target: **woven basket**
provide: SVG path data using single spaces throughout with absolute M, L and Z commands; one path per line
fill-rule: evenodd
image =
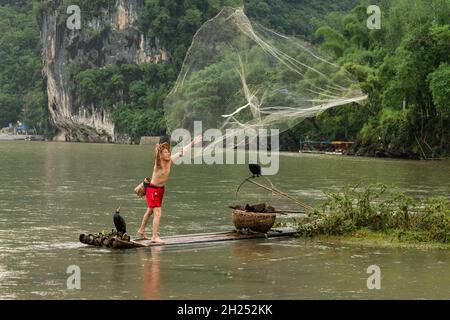
M 143 182 L 139 184 L 134 190 L 135 193 L 140 197 L 141 197 L 145 196 L 146 192 Z
M 256 232 L 267 233 L 271 228 L 274 224 L 276 217 L 276 213 L 258 213 L 248 212 L 240 210 L 234 209 L 232 213 L 232 217 L 233 223 L 237 229 L 248 228 Z
M 144 182 L 148 184 L 150 183 L 151 179 L 152 178 L 146 177 L 143 182 L 142 182 L 137 186 L 134 188 L 134 192 L 140 197 L 142 197 L 146 195 L 146 190 L 144 184 Z

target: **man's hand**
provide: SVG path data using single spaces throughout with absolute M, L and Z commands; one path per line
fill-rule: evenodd
M 199 135 L 197 136 L 192 140 L 190 144 L 183 148 L 182 149 L 180 152 L 181 153 L 180 156 L 183 156 L 184 152 L 186 151 L 201 141 L 202 141 L 202 135 Z
M 175 154 L 171 156 L 172 160 L 176 159 L 176 158 L 184 156 L 185 152 L 196 144 L 202 141 L 202 135 L 197 135 L 191 142 L 191 143 L 184 147 L 178 152 Z

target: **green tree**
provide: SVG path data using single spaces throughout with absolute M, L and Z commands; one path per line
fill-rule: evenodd
M 447 117 L 450 116 L 450 65 L 446 63 L 441 64 L 439 68 L 429 75 L 430 88 L 433 98 L 434 103 L 436 107 L 436 111 L 443 117 Z
M 370 96 L 366 105 L 353 109 L 346 108 L 350 114 L 346 115 L 353 129 L 347 137 L 358 140 L 357 151 L 363 154 L 426 158 L 450 154 L 450 145 L 448 144 L 449 128 L 445 114 L 448 106 L 445 101 L 448 84 L 448 75 L 446 66 L 449 62 L 450 36 L 448 23 L 450 4 L 448 0 L 399 0 L 395 1 L 380 1 L 383 17 L 381 30 L 369 30 L 363 27 L 367 18 L 365 14 L 366 2 L 358 6 L 349 13 L 341 16 L 333 15 L 333 24 L 320 27 L 316 33 L 323 49 L 332 52 L 360 82 L 362 89 Z M 317 118 L 316 134 L 325 134 L 334 137 L 330 129 L 344 125 L 333 109 Z M 326 114 L 330 118 L 325 127 L 321 127 L 319 119 Z M 366 110 L 366 114 L 360 114 L 361 118 L 355 115 L 359 109 Z
M 31 4 L 23 1 L 10 1 L 5 4 L 0 5 L 0 127 L 6 126 L 19 120 L 27 123 L 30 127 L 34 127 L 39 131 L 43 131 L 44 118 L 42 119 L 46 105 L 46 93 L 44 89 L 41 70 L 39 33 L 36 27 L 36 21 L 31 13 Z

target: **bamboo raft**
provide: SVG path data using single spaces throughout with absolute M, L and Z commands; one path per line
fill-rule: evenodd
M 275 228 L 277 229 L 272 229 L 266 233 L 251 232 L 243 234 L 235 231 L 192 234 L 169 236 L 161 239 L 165 242 L 163 243 L 154 243 L 147 239 L 139 239 L 126 241 L 115 237 L 114 241 L 94 241 L 91 243 L 82 242 L 90 245 L 107 247 L 117 249 L 126 249 L 158 246 L 181 245 L 185 245 L 201 243 L 205 243 L 229 241 L 245 240 L 249 239 L 268 238 L 285 237 L 292 236 L 298 232 L 292 228 Z M 80 235 L 80 242 L 83 237 L 85 235 Z

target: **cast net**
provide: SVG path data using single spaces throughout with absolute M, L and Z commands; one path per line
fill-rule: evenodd
M 169 132 L 181 127 L 192 132 L 194 128 L 194 121 L 202 121 L 203 131 L 214 127 L 225 133 L 225 129 L 277 129 L 282 132 L 294 126 L 306 118 L 314 116 L 327 109 L 337 106 L 363 101 L 367 98 L 361 91 L 358 84 L 345 69 L 327 58 L 310 44 L 297 38 L 281 34 L 250 21 L 241 8 L 224 7 L 220 13 L 206 23 L 198 30 L 186 55 L 181 71 L 175 84 L 164 103 L 166 121 Z M 225 138 L 216 139 L 216 143 Z

